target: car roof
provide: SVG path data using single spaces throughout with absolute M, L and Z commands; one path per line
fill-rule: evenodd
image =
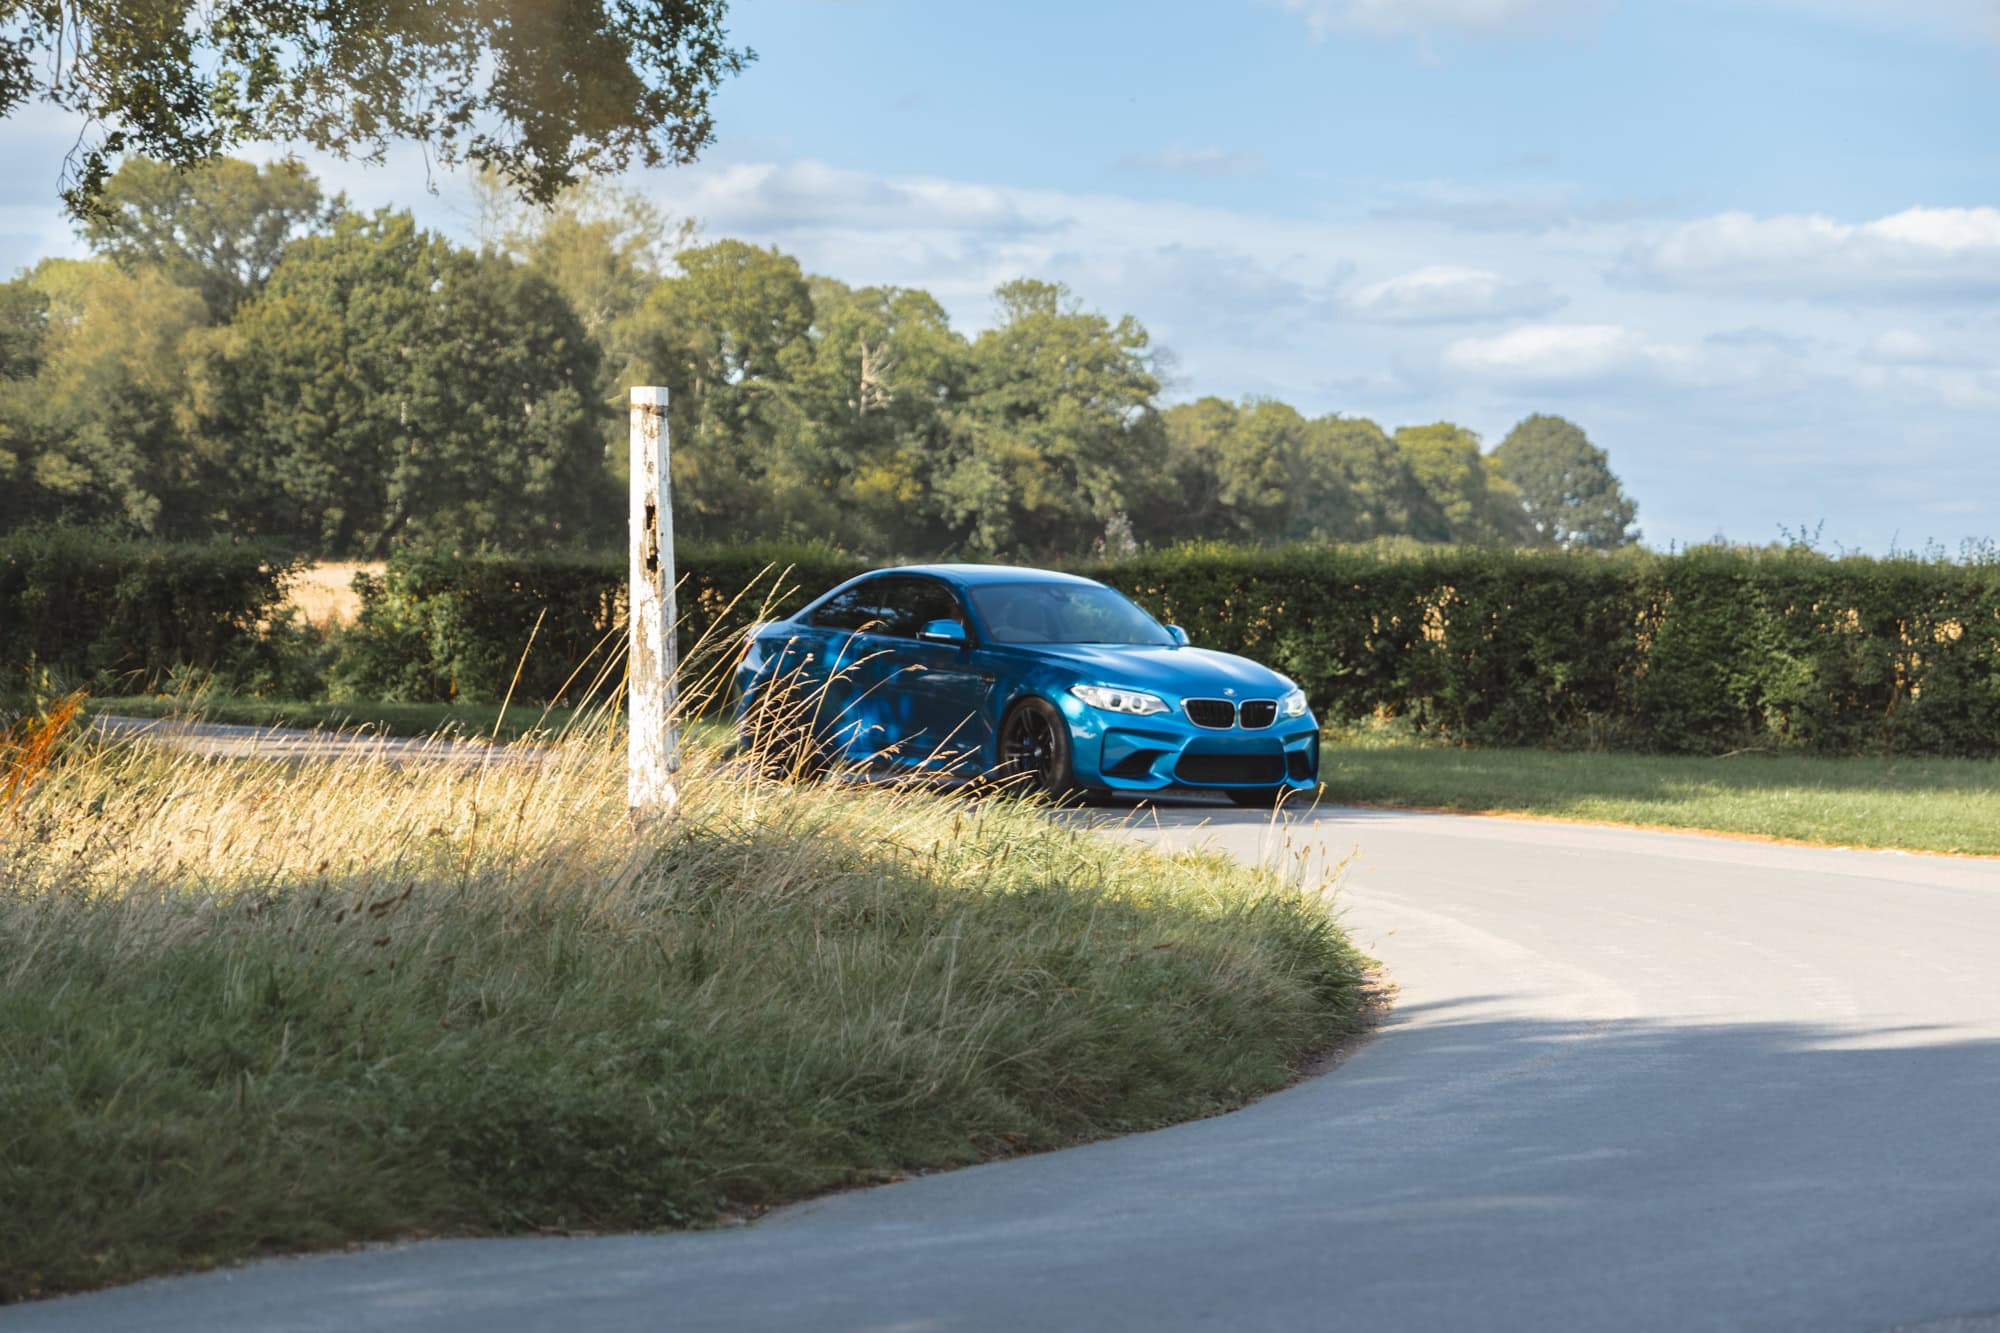
M 993 564 L 952 564 L 946 563 L 900 566 L 871 571 L 870 574 L 899 573 L 935 576 L 967 586 L 1004 583 L 1043 582 L 1094 585 L 1094 580 L 1058 571 Z

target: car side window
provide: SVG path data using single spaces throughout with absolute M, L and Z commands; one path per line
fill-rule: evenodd
M 834 596 L 812 614 L 811 623 L 818 627 L 848 631 L 877 630 L 885 617 L 885 609 L 882 604 L 887 580 L 878 578 L 863 581 Z
M 914 639 L 924 625 L 933 620 L 948 619 L 965 623 L 965 614 L 955 594 L 943 584 L 924 577 L 890 576 L 868 580 L 851 588 L 824 604 L 811 618 L 815 626 Z

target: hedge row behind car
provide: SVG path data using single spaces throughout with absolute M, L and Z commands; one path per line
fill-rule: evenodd
M 159 687 L 177 669 L 271 671 L 280 644 L 269 631 L 294 562 L 268 550 L 228 543 L 168 544 L 125 540 L 82 529 L 36 528 L 0 537 L 0 694 L 24 688 L 27 671 L 49 674 L 67 684 L 130 691 Z
M 1209 548 L 1142 556 L 1096 571 L 1157 614 L 1184 625 L 1196 642 L 1257 658 L 1299 680 L 1322 717 L 1336 721 L 1389 713 L 1425 731 L 1472 743 L 1712 753 L 1751 747 L 1799 747 L 1827 753 L 2000 754 L 2000 566 L 1906 559 L 1830 558 L 1806 551 L 1715 547 L 1669 555 L 1505 552 L 1454 547 L 1401 556 L 1334 547 L 1251 552 Z
M 1477 744 L 1715 753 L 1751 747 L 1983 757 L 2000 755 L 2000 565 L 1713 547 L 1666 555 L 1301 547 L 1264 551 L 1206 546 L 1075 567 L 1120 589 L 1164 620 L 1184 625 L 1198 644 L 1245 655 L 1285 672 L 1306 688 L 1316 712 L 1334 722 L 1389 714 L 1426 733 Z M 623 555 L 401 557 L 364 586 L 361 619 L 340 641 L 327 678 L 348 697 L 420 701 L 577 701 L 593 679 L 615 682 L 626 571 Z M 287 566 L 246 548 L 121 545 L 75 534 L 39 533 L 0 539 L 0 664 L 15 670 L 32 658 L 79 676 L 119 672 L 156 681 L 180 664 L 209 665 L 247 654 L 283 655 L 269 621 Z M 680 646 L 702 672 L 718 666 L 749 623 L 791 610 L 868 566 L 859 558 L 818 547 L 681 547 Z

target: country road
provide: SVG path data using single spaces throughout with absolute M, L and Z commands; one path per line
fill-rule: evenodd
M 259 1265 L 0 1311 L 2 1330 L 694 1330 L 1366 1329 L 1371 1330 L 2000 1330 L 2000 862 L 1774 846 L 1685 835 L 1338 808 L 1297 816 L 1278 831 L 1256 816 L 1206 805 L 1165 810 L 1127 835 L 1261 856 L 1352 859 L 1341 892 L 1349 925 L 1401 988 L 1388 1023 L 1338 1068 L 1234 1114 L 1150 1134 L 822 1199 L 735 1230 L 657 1236 L 427 1243 Z

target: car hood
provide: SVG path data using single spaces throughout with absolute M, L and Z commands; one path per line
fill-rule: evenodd
M 1023 650 L 1047 664 L 1076 671 L 1076 682 L 1122 685 L 1182 698 L 1193 697 L 1280 698 L 1292 683 L 1275 671 L 1241 656 L 1187 646 L 1038 645 Z

